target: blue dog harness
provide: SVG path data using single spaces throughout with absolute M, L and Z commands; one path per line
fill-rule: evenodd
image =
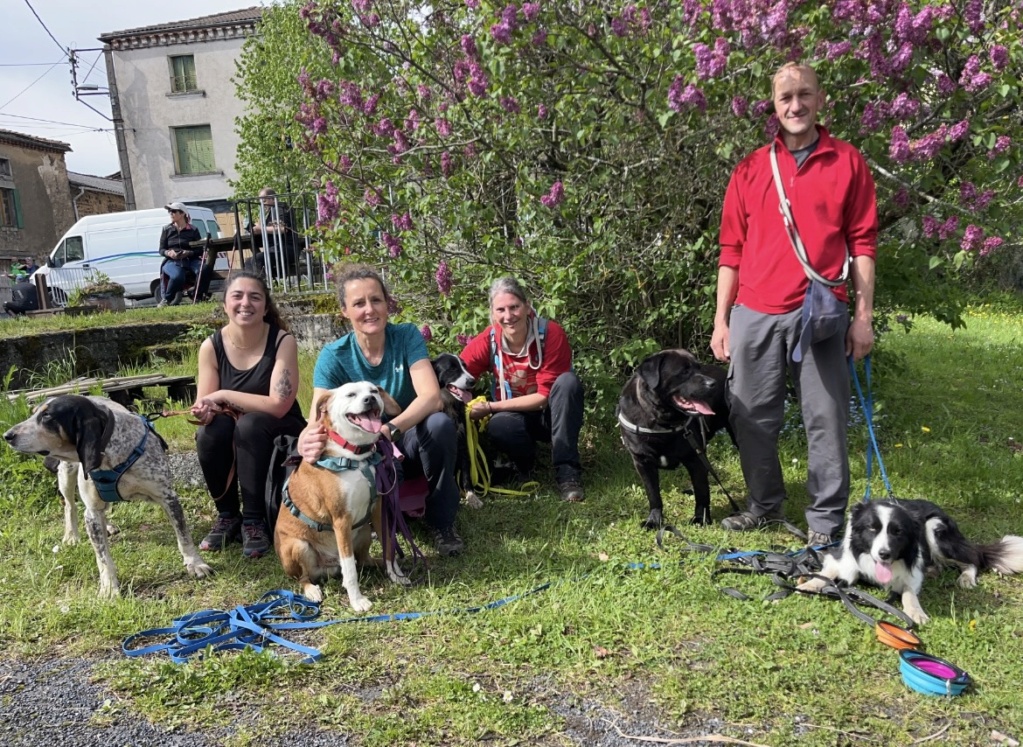
M 125 461 L 111 470 L 92 470 L 88 473 L 95 485 L 102 500 L 107 503 L 124 502 L 118 490 L 118 484 L 121 477 L 144 453 L 150 432 L 154 428 L 152 423 L 146 417 L 139 415 L 145 426 L 142 439 Z
M 370 487 L 370 498 L 367 513 L 362 519 L 352 525 L 353 530 L 362 527 L 370 521 L 373 508 L 378 498 L 375 475 L 371 468 L 379 464 L 382 458 L 381 454 L 374 449 L 367 459 L 359 460 L 354 460 L 347 457 L 323 457 L 316 462 L 317 466 L 336 472 L 358 469 L 367 481 Z M 333 527 L 329 524 L 318 522 L 302 512 L 289 496 L 288 485 L 290 481 L 290 475 L 282 490 L 282 505 L 294 516 L 318 532 L 333 531 Z

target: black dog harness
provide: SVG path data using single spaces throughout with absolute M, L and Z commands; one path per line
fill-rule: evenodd
M 124 502 L 119 492 L 118 485 L 120 479 L 144 453 L 150 432 L 154 427 L 151 421 L 140 415 L 139 417 L 145 425 L 142 439 L 124 462 L 111 470 L 91 470 L 88 474 L 93 481 L 102 500 L 107 503 Z

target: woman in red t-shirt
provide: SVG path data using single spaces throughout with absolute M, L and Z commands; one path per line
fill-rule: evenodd
M 578 444 L 583 416 L 583 391 L 581 382 L 572 369 L 572 352 L 563 329 L 558 323 L 539 318 L 532 308 L 520 284 L 515 278 L 505 277 L 494 282 L 490 289 L 491 325 L 467 344 L 460 356 L 474 377 L 490 371 L 495 381 L 495 401 L 473 405 L 471 419 L 478 420 L 488 415 L 492 416 L 487 428 L 491 443 L 513 461 L 522 479 L 527 479 L 535 463 L 537 441 L 549 442 L 552 446 L 552 461 L 559 490 L 564 501 L 580 501 L 584 498 Z

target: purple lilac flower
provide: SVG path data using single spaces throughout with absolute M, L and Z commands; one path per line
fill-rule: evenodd
M 847 40 L 835 43 L 825 42 L 825 56 L 828 61 L 832 61 L 849 53 L 852 49 L 852 42 Z
M 614 16 L 611 21 L 611 30 L 614 35 L 620 38 L 626 37 L 628 35 L 629 31 L 627 22 L 619 16 Z
M 492 25 L 490 28 L 490 33 L 494 40 L 503 45 L 510 45 L 512 30 L 507 24 L 502 22 Z
M 474 96 L 481 97 L 485 95 L 489 81 L 481 65 L 475 61 L 470 62 L 470 77 L 468 81 L 468 87 L 470 91 Z
M 374 133 L 380 137 L 392 137 L 396 129 L 394 126 L 392 121 L 388 118 L 384 116 L 373 128 Z
M 432 339 L 432 328 L 427 324 L 425 324 L 421 327 L 420 332 L 425 342 L 430 342 Z
M 564 187 L 562 181 L 556 181 L 552 186 L 548 193 L 540 198 L 541 203 L 546 207 L 553 209 L 559 205 L 564 199 Z
M 922 219 L 922 229 L 923 233 L 926 238 L 933 238 L 938 233 L 940 226 L 939 222 L 932 215 L 924 215 Z
M 477 10 L 480 4 L 480 0 L 465 0 L 465 6 L 471 10 Z
M 702 112 L 705 112 L 707 107 L 707 101 L 702 91 L 691 83 L 682 88 L 682 76 L 676 76 L 669 91 L 668 98 L 668 104 L 670 108 L 677 112 L 681 112 L 688 107 L 694 107 L 698 109 Z
M 336 89 L 335 83 L 328 79 L 322 79 L 317 83 L 316 90 L 316 96 L 317 100 L 323 100 L 333 95 Z
M 992 236 L 985 239 L 979 253 L 981 257 L 985 257 L 1002 245 L 1004 242 L 1003 238 Z
M 476 147 L 474 143 L 470 142 L 464 146 L 463 151 L 463 155 L 466 160 L 469 161 L 473 160 L 477 154 Z
M 467 57 L 474 58 L 478 58 L 478 52 L 476 44 L 472 36 L 470 35 L 463 35 L 460 40 L 460 47 Z
M 502 108 L 509 113 L 514 114 L 520 113 L 520 106 L 515 97 L 510 96 L 506 97 L 502 97 L 499 99 L 499 103 Z
M 970 122 L 968 119 L 964 119 L 952 126 L 949 130 L 949 137 L 950 141 L 955 142 L 959 141 L 969 133 Z
M 957 215 L 952 215 L 939 227 L 938 232 L 940 240 L 945 240 L 958 230 L 959 219 Z
M 375 207 L 379 205 L 381 201 L 381 196 L 374 188 L 367 188 L 364 192 L 364 200 L 368 206 Z
M 347 154 L 342 154 L 339 159 L 338 166 L 339 171 L 344 174 L 349 173 L 352 167 L 353 163 L 351 158 Z
M 352 0 L 352 5 L 354 9 L 360 13 L 364 13 L 368 12 L 372 10 L 373 4 L 372 0 Z
M 417 93 L 420 99 L 425 102 L 431 100 L 432 96 L 432 91 L 427 85 L 423 84 L 419 84 L 417 87 Z
M 363 113 L 368 116 L 372 116 L 375 114 L 380 98 L 380 94 L 372 94 L 365 102 L 363 106 Z
M 994 198 L 995 194 L 994 190 L 986 190 L 980 194 L 975 202 L 975 208 L 978 210 L 984 210 Z
M 321 116 L 316 118 L 313 122 L 310 129 L 314 135 L 320 135 L 325 133 L 327 129 L 327 119 Z
M 524 17 L 527 23 L 533 22 L 538 16 L 541 9 L 539 3 L 531 2 L 527 2 L 522 5 L 521 10 Z
M 537 118 L 540 120 L 545 120 L 548 115 L 548 108 L 543 104 L 539 104 L 537 110 Z
M 456 341 L 460 346 L 465 347 L 472 340 L 472 336 L 461 333 L 456 335 Z
M 388 249 L 388 253 L 391 258 L 397 258 L 401 255 L 403 248 L 401 241 L 398 237 L 392 235 L 384 230 L 381 237 Z
M 933 132 L 913 142 L 910 147 L 915 160 L 928 160 L 933 159 L 945 144 L 947 137 L 948 129 L 947 125 L 942 124 Z
M 510 29 L 514 31 L 518 26 L 518 7 L 513 4 L 509 4 L 502 10 L 501 17 L 503 23 L 507 24 Z
M 896 163 L 905 163 L 911 158 L 911 152 L 908 137 L 904 129 L 900 126 L 892 127 L 889 150 L 889 157 Z
M 874 132 L 880 129 L 885 123 L 887 112 L 887 104 L 884 102 L 870 102 L 865 105 L 863 113 L 861 116 L 861 126 L 864 131 L 869 132 Z
M 453 276 L 447 262 L 442 260 L 438 266 L 435 275 L 436 284 L 439 293 L 444 296 L 448 296 L 451 291 Z
M 545 46 L 547 39 L 547 31 L 543 29 L 538 29 L 531 39 L 531 44 L 536 47 Z
M 347 105 L 354 109 L 359 109 L 363 108 L 363 100 L 361 91 L 358 85 L 349 81 L 340 81 L 340 89 L 339 100 L 342 105 Z
M 966 181 L 961 184 L 959 200 L 962 204 L 969 206 L 977 198 L 977 193 L 975 185 L 972 182 Z
M 898 120 L 905 121 L 916 117 L 920 108 L 919 102 L 914 100 L 906 93 L 900 93 L 891 103 L 889 110 L 890 116 Z
M 736 96 L 732 98 L 731 109 L 734 115 L 739 118 L 745 117 L 749 108 L 748 100 L 742 96 Z
M 772 114 L 765 122 L 763 130 L 766 139 L 770 140 L 774 140 L 777 136 L 780 129 L 780 121 L 776 114 Z
M 963 250 L 968 252 L 973 251 L 979 248 L 983 242 L 984 236 L 983 230 L 978 226 L 972 224 L 967 226 L 962 241 L 960 245 Z
M 1009 62 L 1009 51 L 1005 46 L 999 45 L 993 45 L 988 52 L 989 58 L 994 68 L 1000 72 L 1006 68 Z
M 992 159 L 1004 152 L 1010 147 L 1012 141 L 1009 136 L 1002 135 L 997 138 L 994 146 L 988 153 L 988 158 Z
M 908 190 L 904 187 L 900 187 L 894 194 L 892 199 L 894 204 L 903 210 L 909 206 L 910 198 Z
M 965 87 L 966 90 L 971 93 L 981 91 L 993 82 L 993 76 L 985 72 L 981 72 L 971 78 L 969 82 Z
M 977 35 L 982 32 L 984 28 L 984 21 L 983 4 L 982 0 L 968 0 L 963 10 L 963 16 L 972 32 Z
M 702 80 L 711 77 L 711 63 L 713 54 L 710 48 L 706 44 L 698 43 L 693 46 L 693 50 L 695 58 L 695 68 L 698 78 Z
M 391 316 L 398 313 L 401 307 L 397 300 L 394 296 L 388 296 L 388 311 Z
M 411 231 L 413 228 L 413 222 L 409 212 L 405 212 L 403 215 L 393 214 L 391 216 L 392 225 L 399 231 Z
M 468 78 L 470 71 L 469 61 L 465 59 L 458 59 L 453 66 L 453 76 L 456 82 L 463 83 Z
M 773 101 L 770 99 L 763 99 L 754 103 L 752 109 L 753 116 L 760 117 L 773 110 Z
M 340 206 L 338 198 L 338 191 L 332 180 L 328 180 L 324 186 L 323 191 L 317 194 L 317 221 L 318 225 L 323 225 L 331 222 L 336 219 L 340 212 Z
M 444 118 L 438 118 L 435 122 L 435 126 L 437 131 L 440 136 L 446 138 L 450 136 L 452 132 L 451 126 L 448 120 Z
M 1023 176 L 1020 176 L 1017 181 L 1016 186 L 1019 188 L 1023 189 Z
M 441 155 L 441 170 L 444 177 L 447 178 L 451 175 L 453 168 L 452 156 L 448 151 L 444 151 Z
M 308 91 L 312 90 L 311 87 L 310 75 L 307 71 L 303 69 L 297 77 L 297 81 L 301 86 L 304 90 Z
M 956 90 L 956 83 L 948 76 L 941 72 L 936 79 L 936 87 L 940 95 L 946 97 L 951 95 Z

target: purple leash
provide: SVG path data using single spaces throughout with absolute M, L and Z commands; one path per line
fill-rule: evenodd
M 421 560 L 425 563 L 425 556 L 415 543 L 410 529 L 401 510 L 394 451 L 394 446 L 387 438 L 380 438 L 376 445 L 381 459 L 375 471 L 375 485 L 381 504 L 382 515 L 381 520 L 382 528 L 396 553 L 400 554 L 401 550 L 398 544 L 399 533 L 408 543 L 414 566 Z

